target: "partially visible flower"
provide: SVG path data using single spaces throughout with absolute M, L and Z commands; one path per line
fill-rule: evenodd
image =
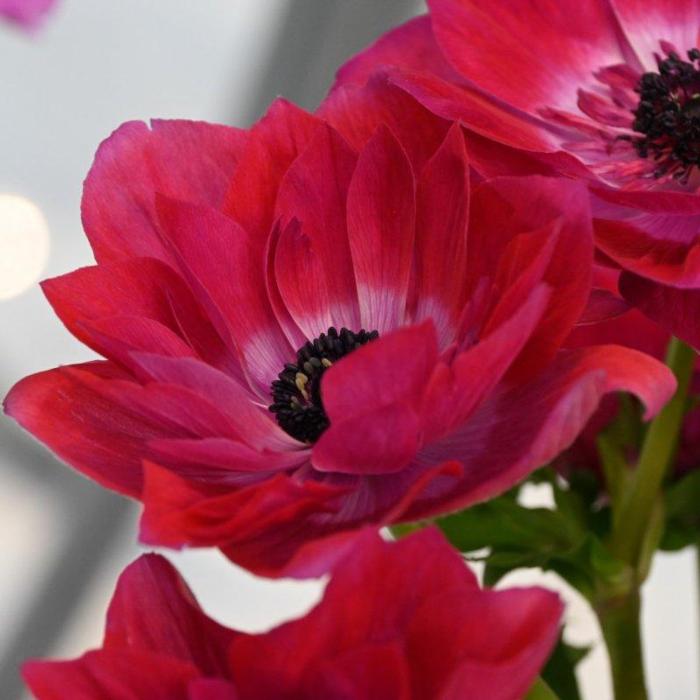
M 457 509 L 506 490 L 570 444 L 606 392 L 626 390 L 641 396 L 651 416 L 673 392 L 672 374 L 648 356 L 615 346 L 558 351 L 589 298 L 593 252 L 587 191 L 564 179 L 504 178 L 473 184 L 462 130 L 430 115 L 405 94 L 375 82 L 348 101 L 326 105 L 324 114 L 341 130 L 280 100 L 250 132 L 186 121 L 123 125 L 100 149 L 84 190 L 83 221 L 99 264 L 46 282 L 43 290 L 70 331 L 109 360 L 42 372 L 19 383 L 6 399 L 6 411 L 70 463 L 107 486 L 144 501 L 142 536 L 146 541 L 173 546 L 217 546 L 238 563 L 260 574 L 309 576 L 327 571 L 364 526 L 414 520 Z
M 570 348 L 612 343 L 630 347 L 663 360 L 671 335 L 641 314 L 639 310 L 632 308 L 617 316 L 598 322 L 578 325 L 564 344 Z M 556 464 L 565 472 L 582 469 L 596 472 L 601 478 L 603 473 L 596 441 L 601 433 L 620 415 L 621 405 L 619 396 L 611 395 L 605 397 L 574 444 L 559 457 Z M 700 361 L 698 361 L 689 391 L 690 402 L 681 432 L 671 476 L 680 478 L 689 471 L 700 467 L 700 384 Z M 625 455 L 631 467 L 635 464 L 639 456 L 640 442 L 643 436 L 640 432 L 631 443 L 625 445 Z M 607 286 L 614 294 L 619 274 L 609 273 L 598 275 L 599 289 Z
M 516 0 L 486 3 L 475 0 L 429 0 L 430 15 L 416 19 L 391 32 L 339 71 L 338 85 L 363 83 L 378 66 L 392 68 L 392 80 L 435 113 L 449 119 L 460 119 L 472 133 L 473 154 L 481 171 L 558 173 L 587 182 L 593 196 L 597 247 L 609 262 L 625 270 L 620 286 L 626 298 L 667 329 L 699 347 L 700 343 L 700 138 L 700 53 L 698 45 L 700 7 L 695 0 L 545 0 Z M 688 304 L 692 304 L 692 323 L 687 322 Z
M 0 0 L 0 16 L 4 17 L 5 19 L 26 29 L 35 29 L 43 22 L 56 3 L 56 0 Z
M 375 533 L 366 533 L 361 546 L 339 564 L 320 603 L 305 616 L 262 634 L 246 634 L 227 629 L 206 617 L 173 567 L 163 557 L 146 554 L 124 571 L 109 609 L 103 646 L 75 660 L 59 662 L 31 661 L 22 671 L 37 700 L 144 700 L 375 700 L 461 700 L 468 698 L 519 700 L 531 686 L 556 641 L 563 606 L 555 594 L 540 588 L 483 590 L 458 555 L 435 530 L 427 530 L 395 543 L 383 542 Z

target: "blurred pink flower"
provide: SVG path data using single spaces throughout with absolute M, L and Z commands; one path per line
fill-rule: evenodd
M 29 30 L 37 28 L 56 4 L 56 0 L 0 0 L 0 16 L 5 19 L 24 28 Z

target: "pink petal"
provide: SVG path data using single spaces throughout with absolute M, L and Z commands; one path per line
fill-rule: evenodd
M 0 0 L 0 16 L 28 30 L 32 30 L 40 26 L 45 20 L 47 15 L 57 3 L 57 0 Z
M 657 67 L 654 54 L 660 54 L 660 41 L 663 40 L 671 43 L 684 59 L 686 51 L 698 45 L 698 29 L 700 25 L 700 7 L 695 0 L 612 0 L 612 5 L 626 35 L 646 69 L 655 71 Z

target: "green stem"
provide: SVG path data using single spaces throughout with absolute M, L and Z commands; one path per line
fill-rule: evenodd
M 554 693 L 544 680 L 538 678 L 524 700 L 559 700 L 558 696 Z
M 677 391 L 671 400 L 651 423 L 644 438 L 638 463 L 626 492 L 622 497 L 614 519 L 612 547 L 616 554 L 636 568 L 659 492 L 668 469 L 674 456 L 686 408 L 688 389 L 696 358 L 695 351 L 680 340 L 673 338 L 668 347 L 666 362 L 675 375 L 678 383 Z
M 622 598 L 607 601 L 599 606 L 596 610 L 608 651 L 612 673 L 615 700 L 648 700 L 644 676 L 644 670 L 640 624 L 640 596 L 638 590 Z

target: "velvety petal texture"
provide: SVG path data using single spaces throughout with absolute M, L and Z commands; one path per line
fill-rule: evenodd
M 101 145 L 85 186 L 82 216 L 99 264 L 45 282 L 44 291 L 67 328 L 106 360 L 42 372 L 17 384 L 5 401 L 6 411 L 73 466 L 107 486 L 144 502 L 141 535 L 146 542 L 171 546 L 217 546 L 237 563 L 265 576 L 317 576 L 332 568 L 364 530 L 453 509 L 504 491 L 572 443 L 605 394 L 627 389 L 640 397 L 651 417 L 673 392 L 674 378 L 659 362 L 615 346 L 562 353 L 561 344 L 590 305 L 594 249 L 588 189 L 574 180 L 541 176 L 484 178 L 474 169 L 465 129 L 433 114 L 384 75 L 336 89 L 315 116 L 279 99 L 250 131 L 189 122 L 128 123 Z M 414 39 L 424 41 L 427 27 L 423 20 L 408 28 Z M 358 657 L 346 658 L 344 672 L 349 683 Z M 396 666 L 395 687 L 402 688 L 403 671 Z M 394 649 L 381 651 L 393 668 Z
M 462 559 L 436 530 L 429 529 L 395 543 L 384 542 L 375 532 L 364 532 L 360 546 L 339 562 L 320 603 L 305 616 L 262 634 L 245 634 L 224 628 L 205 616 L 173 567 L 159 555 L 144 555 L 123 572 L 109 609 L 103 646 L 73 661 L 30 661 L 23 668 L 24 676 L 38 700 L 70 697 L 79 700 L 140 700 L 144 698 L 196 700 L 354 700 L 448 700 L 471 697 L 519 700 L 533 683 L 557 639 L 563 606 L 555 594 L 539 588 L 482 590 Z
M 596 245 L 615 265 L 664 287 L 663 293 L 656 284 L 636 285 L 634 294 L 626 297 L 665 328 L 679 329 L 681 337 L 695 344 L 700 321 L 687 328 L 688 317 L 700 318 L 700 306 L 691 294 L 658 310 L 659 295 L 675 296 L 673 289 L 700 289 L 700 195 L 700 169 L 696 138 L 686 135 L 700 126 L 698 118 L 690 116 L 691 101 L 670 82 L 661 82 L 661 93 L 645 92 L 644 83 L 677 73 L 680 60 L 698 81 L 700 66 L 687 52 L 699 46 L 700 6 L 695 0 L 536 0 L 484 3 L 477 0 L 429 0 L 429 13 L 389 32 L 341 68 L 331 98 L 377 80 L 377 76 L 415 98 L 425 108 L 443 119 L 458 119 L 470 135 L 472 166 L 483 175 L 539 173 L 558 174 L 584 181 L 592 192 Z M 663 103 L 658 99 L 665 89 L 681 120 L 662 124 Z

